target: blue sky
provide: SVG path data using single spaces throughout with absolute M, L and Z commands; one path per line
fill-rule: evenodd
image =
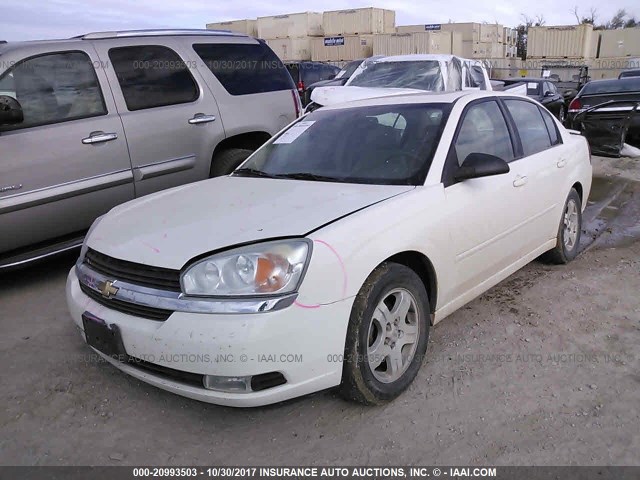
M 565 3 L 554 0 L 496 0 L 492 3 L 473 0 L 430 1 L 402 0 L 308 0 L 296 3 L 284 0 L 270 0 L 234 2 L 206 0 L 3 0 L 0 9 L 0 40 L 23 40 L 53 38 L 65 38 L 93 31 L 167 27 L 202 28 L 210 22 L 307 11 L 318 11 L 373 6 L 397 10 L 397 24 L 443 23 L 450 20 L 458 22 L 497 22 L 512 26 L 517 26 L 523 13 L 531 17 L 542 14 L 549 25 L 574 23 L 573 2 Z M 609 19 L 619 7 L 640 18 L 640 3 L 636 0 L 622 0 L 622 3 L 610 2 L 592 2 L 597 9 L 599 20 Z M 575 4 L 585 5 L 579 9 L 587 14 L 590 8 L 590 4 L 576 0 Z

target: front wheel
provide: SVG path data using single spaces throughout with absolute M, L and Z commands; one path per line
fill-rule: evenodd
M 408 267 L 393 263 L 384 263 L 369 276 L 356 298 L 350 318 L 346 341 L 342 383 L 339 390 L 343 397 L 369 405 L 379 405 L 394 399 L 407 389 L 416 376 L 426 352 L 429 332 L 429 303 L 426 290 L 419 276 Z
M 581 236 L 582 220 L 582 212 L 580 196 L 575 189 L 571 189 L 570 193 L 565 203 L 561 220 L 559 226 L 556 246 L 551 250 L 545 254 L 545 259 L 553 263 L 560 264 L 567 264 L 577 256 Z

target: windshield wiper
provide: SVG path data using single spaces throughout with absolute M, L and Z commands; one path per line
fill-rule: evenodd
M 282 178 L 302 180 L 321 181 L 338 182 L 342 182 L 345 180 L 338 178 L 329 176 L 319 175 L 311 173 L 303 172 L 299 172 L 295 173 L 279 174 L 278 173 L 277 178 Z
M 233 175 L 243 175 L 255 177 L 275 178 L 279 177 L 276 175 L 270 174 L 266 172 L 259 170 L 251 168 L 241 168 L 232 172 Z

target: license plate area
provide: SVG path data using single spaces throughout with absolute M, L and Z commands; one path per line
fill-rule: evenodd
M 119 327 L 115 324 L 108 325 L 105 321 L 85 311 L 82 317 L 86 342 L 91 346 L 102 353 L 115 359 L 121 361 L 126 361 L 128 356 L 125 349 Z

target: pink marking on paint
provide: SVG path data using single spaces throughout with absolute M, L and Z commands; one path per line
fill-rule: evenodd
M 322 240 L 314 240 L 315 242 L 320 243 L 324 245 L 329 248 L 339 261 L 342 270 L 343 276 L 343 287 L 342 292 L 343 298 L 346 294 L 348 281 L 346 269 L 343 261 L 339 253 L 335 249 L 335 248 L 328 243 Z
M 297 306 L 301 308 L 309 309 L 313 309 L 320 308 L 321 306 L 320 304 L 312 305 L 306 305 L 301 303 L 296 300 L 294 303 Z
M 163 239 L 166 239 L 167 237 L 167 233 L 164 233 L 163 235 Z
M 141 243 L 151 249 L 156 253 L 160 253 L 160 250 L 157 248 L 147 243 L 148 242 L 141 241 Z

